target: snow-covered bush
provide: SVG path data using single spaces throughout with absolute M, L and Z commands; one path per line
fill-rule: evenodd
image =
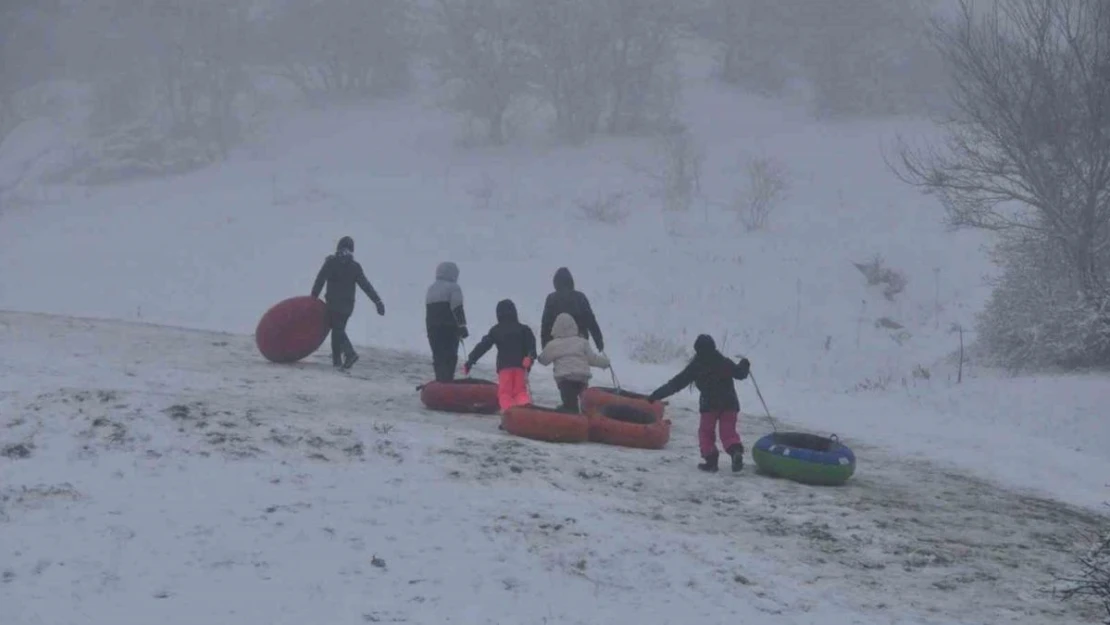
M 592 222 L 608 225 L 620 225 L 627 219 L 629 212 L 624 205 L 625 194 L 621 192 L 614 192 L 606 195 L 599 194 L 596 198 L 589 200 L 579 200 L 577 204 L 582 216 Z
M 747 167 L 748 186 L 736 203 L 738 217 L 749 232 L 765 229 L 770 216 L 786 197 L 790 186 L 788 169 L 782 162 L 766 157 L 751 159 Z
M 881 255 L 876 254 L 872 259 L 865 263 L 852 263 L 864 277 L 868 286 L 881 286 L 884 298 L 892 302 L 904 289 L 909 282 L 903 273 L 887 266 Z
M 1070 274 L 1065 250 L 1052 241 L 1038 241 L 1031 235 L 1009 238 L 996 251 L 1003 270 L 979 319 L 979 340 L 993 363 L 1013 371 L 1047 368 L 1074 368 L 1110 365 L 1110 295 L 1095 301 L 1087 301 L 1076 281 Z
M 928 110 L 941 104 L 936 97 L 945 78 L 937 52 L 928 45 L 927 33 L 935 0 L 912 0 L 900 2 L 877 0 L 710 0 L 702 19 L 697 22 L 697 30 L 720 45 L 720 74 L 723 80 L 760 93 L 781 94 L 793 81 L 808 84 L 818 113 L 833 116 L 901 113 Z
M 535 61 L 533 51 L 528 42 L 520 0 L 439 0 L 434 15 L 437 32 L 433 49 L 434 66 L 448 91 L 448 100 L 450 107 L 486 124 L 488 140 L 495 144 L 504 144 L 506 115 L 515 100 L 529 91 L 529 71 Z
M 651 195 L 661 200 L 665 209 L 674 212 L 685 212 L 691 209 L 701 192 L 702 167 L 705 160 L 704 150 L 691 133 L 685 129 L 680 129 L 665 133 L 654 141 L 655 163 L 629 163 L 630 167 L 638 173 L 647 177 L 652 183 Z
M 667 364 L 687 360 L 692 357 L 692 353 L 688 345 L 671 338 L 648 333 L 644 333 L 633 338 L 631 350 L 629 356 L 633 361 L 648 364 Z
M 1058 592 L 1060 597 L 1065 600 L 1071 600 L 1079 598 L 1092 599 L 1100 605 L 1105 614 L 1103 623 L 1110 625 L 1110 527 L 1106 527 L 1092 542 L 1092 546 L 1077 557 L 1077 571 L 1072 575 L 1064 576 L 1059 580 L 1061 587 Z
M 55 179 L 89 183 L 104 183 L 137 177 L 186 172 L 226 157 L 230 149 L 242 139 L 243 127 L 240 100 L 251 84 L 244 63 L 248 28 L 246 3 L 235 0 L 145 0 L 121 4 L 111 0 L 92 1 L 78 6 L 61 26 L 72 54 L 86 57 L 79 66 L 92 86 L 87 138 L 76 146 L 70 163 L 56 172 Z
M 395 94 L 409 87 L 411 80 L 411 62 L 414 52 L 413 2 L 409 0 L 277 0 L 267 17 L 265 29 L 268 46 L 264 59 L 277 67 L 276 72 L 294 84 L 309 102 L 317 104 Z

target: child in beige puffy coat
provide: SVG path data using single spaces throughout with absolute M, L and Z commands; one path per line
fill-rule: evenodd
M 579 336 L 577 324 L 571 314 L 561 313 L 556 317 L 552 329 L 552 338 L 538 355 L 537 362 L 545 366 L 554 363 L 553 373 L 562 399 L 561 409 L 579 413 L 579 396 L 585 389 L 591 377 L 591 367 L 606 369 L 611 365 L 606 355 L 595 352 L 586 339 Z

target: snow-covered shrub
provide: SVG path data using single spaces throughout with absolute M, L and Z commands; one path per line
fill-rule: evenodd
M 537 93 L 555 111 L 555 133 L 567 140 L 580 141 L 602 131 L 619 135 L 670 127 L 679 88 L 675 44 L 677 29 L 674 3 L 666 0 L 521 0 L 527 5 L 526 18 L 529 45 L 536 55 L 531 74 Z
M 693 356 L 689 346 L 670 338 L 649 333 L 643 333 L 633 338 L 630 358 L 636 362 L 650 364 L 667 364 L 687 360 Z
M 652 196 L 662 200 L 665 210 L 676 212 L 684 212 L 690 210 L 701 193 L 701 182 L 702 168 L 705 158 L 704 151 L 691 134 L 685 128 L 666 133 L 655 140 L 656 162 L 651 164 L 637 163 L 629 163 L 634 170 L 650 179 L 653 183 Z
M 629 211 L 624 205 L 625 194 L 619 191 L 605 195 L 600 194 L 593 200 L 579 200 L 577 204 L 582 216 L 592 222 L 608 225 L 619 225 L 627 219 Z
M 889 301 L 893 301 L 898 294 L 902 292 L 908 283 L 908 280 L 903 273 L 886 266 L 883 257 L 876 254 L 872 259 L 865 263 L 852 263 L 864 277 L 868 286 L 882 286 L 882 295 Z
M 1077 556 L 1077 570 L 1073 575 L 1064 576 L 1059 580 L 1061 587 L 1057 592 L 1064 601 L 1080 598 L 1092 599 L 1100 604 L 1105 614 L 1103 623 L 1110 625 L 1110 526 L 1107 526 L 1092 542 L 1092 546 Z
M 408 88 L 411 82 L 411 62 L 414 51 L 412 0 L 278 0 L 268 16 L 265 28 L 269 48 L 265 59 L 278 67 L 277 72 L 295 85 L 309 102 L 315 104 L 395 94 Z
M 787 196 L 790 187 L 789 178 L 789 171 L 783 163 L 768 157 L 751 159 L 747 167 L 748 186 L 736 203 L 738 217 L 749 232 L 765 229 L 770 216 Z
M 1070 270 L 1069 261 L 1060 246 L 1048 241 L 1036 241 L 1033 236 L 1009 237 L 996 251 L 1003 270 L 995 282 L 991 296 L 979 317 L 979 340 L 993 364 L 1015 371 L 1044 368 L 1068 368 L 1110 366 L 1110 293 L 1092 301 L 1085 297 Z M 1110 267 L 1110 262 L 1104 262 L 1103 267 Z
M 226 157 L 243 135 L 241 100 L 251 84 L 245 65 L 248 26 L 246 4 L 230 0 L 145 0 L 121 6 L 109 0 L 76 5 L 67 22 L 61 25 L 74 55 L 82 55 L 81 68 L 92 86 L 87 138 L 74 148 L 72 161 L 56 172 L 55 179 L 90 183 L 185 172 Z M 88 29 L 112 35 L 82 40 Z
M 695 26 L 696 30 L 718 44 L 720 52 L 719 74 L 723 80 L 759 93 L 777 96 L 795 83 L 808 84 L 818 113 L 825 115 L 860 115 L 918 112 L 939 106 L 944 76 L 939 54 L 928 45 L 927 33 L 934 0 L 910 0 L 896 3 L 884 0 L 710 0 Z
M 439 0 L 435 14 L 436 34 L 433 52 L 434 67 L 448 91 L 448 103 L 452 108 L 486 124 L 488 140 L 495 144 L 504 144 L 506 116 L 514 101 L 529 91 L 529 71 L 534 63 L 534 53 L 528 42 L 520 0 Z

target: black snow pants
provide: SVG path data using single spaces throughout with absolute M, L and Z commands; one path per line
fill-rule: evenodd
M 457 326 L 437 325 L 427 327 L 428 339 L 432 353 L 435 381 L 453 381 L 458 362 L 459 332 Z
M 587 386 L 587 382 L 565 379 L 557 379 L 556 382 L 561 397 L 562 409 L 569 412 L 580 413 L 579 397 Z
M 333 365 L 338 366 L 343 365 L 343 359 L 353 357 L 355 351 L 351 342 L 346 332 L 346 325 L 351 315 L 340 311 L 328 310 L 328 321 L 331 333 L 331 345 Z

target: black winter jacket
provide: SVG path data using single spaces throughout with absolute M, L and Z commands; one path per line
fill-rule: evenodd
M 579 291 L 575 290 L 572 274 L 566 267 L 561 267 L 556 272 L 553 279 L 555 290 L 547 296 L 541 318 L 541 347 L 545 347 L 552 339 L 552 330 L 556 317 L 562 313 L 570 314 L 574 319 L 579 329 L 579 335 L 585 338 L 592 338 L 599 352 L 605 350 L 602 334 L 588 298 Z
M 750 371 L 750 362 L 743 358 L 739 363 L 735 363 L 717 350 L 712 338 L 707 335 L 700 335 L 695 343 L 695 356 L 681 372 L 650 395 L 649 399 L 655 402 L 670 396 L 693 383 L 700 392 L 699 409 L 702 413 L 732 411 L 739 412 L 740 407 L 734 381 L 746 379 Z
M 524 358 L 529 357 L 534 361 L 537 356 L 535 336 L 531 328 L 519 322 L 517 310 L 513 301 L 505 299 L 499 302 L 496 309 L 498 321 L 480 341 L 469 354 L 466 364 L 471 367 L 493 347 L 497 347 L 496 369 L 499 373 L 502 369 L 522 367 Z
M 344 249 L 327 257 L 317 276 L 311 292 L 313 297 L 318 297 L 326 284 L 325 300 L 329 311 L 347 315 L 352 314 L 355 306 L 355 290 L 356 284 L 379 308 L 382 302 L 377 292 L 365 276 L 362 266 Z

